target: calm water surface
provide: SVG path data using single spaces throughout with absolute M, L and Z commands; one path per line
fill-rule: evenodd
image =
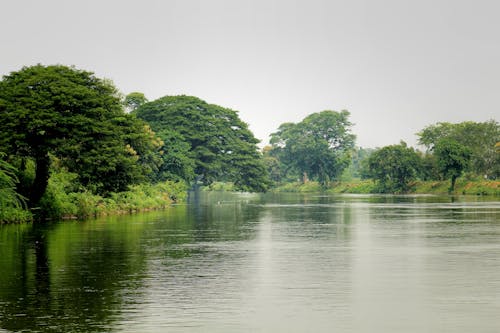
M 500 202 L 493 199 L 422 196 L 291 195 L 202 193 L 191 196 L 188 204 L 176 206 L 161 212 L 80 222 L 73 221 L 44 225 L 13 225 L 0 227 L 0 332 L 500 332 Z

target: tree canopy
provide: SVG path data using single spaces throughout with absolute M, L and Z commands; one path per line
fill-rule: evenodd
M 471 163 L 468 164 L 467 170 L 476 174 L 480 174 L 493 179 L 500 177 L 500 156 L 496 151 L 495 145 L 500 141 L 500 126 L 497 121 L 491 120 L 484 122 L 476 122 L 468 121 L 454 124 L 443 122 L 428 126 L 418 133 L 419 139 L 419 143 L 425 146 L 432 151 L 439 141 L 443 139 L 451 140 L 469 149 L 471 154 Z
M 262 157 L 257 148 L 258 141 L 248 128 L 247 124 L 240 120 L 236 111 L 206 102 L 196 97 L 183 96 L 166 96 L 144 104 L 137 108 L 134 113 L 139 118 L 149 123 L 154 131 L 158 133 L 163 140 L 170 143 L 165 145 L 165 152 L 169 160 L 177 164 L 178 174 L 188 173 L 192 166 L 196 178 L 205 184 L 209 184 L 215 181 L 232 181 L 238 190 L 263 191 L 267 189 L 268 183 L 267 173 L 262 161 Z M 185 152 L 188 158 L 181 158 Z
M 456 180 L 468 166 L 472 155 L 471 150 L 467 147 L 449 138 L 442 138 L 434 145 L 434 151 L 437 161 L 438 171 L 446 178 L 451 178 L 451 183 L 449 191 L 450 193 L 454 190 Z
M 354 146 L 355 136 L 350 132 L 352 125 L 348 119 L 350 114 L 346 110 L 339 112 L 326 110 L 318 113 L 311 114 L 298 123 L 283 123 L 276 132 L 271 135 L 271 142 L 274 153 L 279 159 L 284 168 L 284 173 L 292 173 L 299 177 L 315 179 L 325 185 L 331 180 L 337 179 L 350 162 L 350 154 Z
M 404 141 L 397 145 L 386 146 L 372 153 L 368 159 L 369 175 L 378 182 L 379 191 L 385 193 L 404 193 L 408 191 L 410 187 L 410 181 L 416 179 L 420 168 L 420 157 L 414 149 L 408 146 Z
M 124 105 L 127 111 L 132 112 L 138 108 L 140 106 L 148 101 L 144 94 L 140 92 L 131 92 L 125 96 L 124 103 Z
M 141 155 L 155 146 L 155 139 L 146 124 L 124 113 L 119 93 L 110 81 L 98 78 L 93 73 L 61 65 L 44 66 L 34 65 L 9 74 L 0 81 L 0 150 L 6 153 L 10 159 L 31 159 L 35 162 L 36 170 L 35 178 L 27 195 L 32 206 L 38 203 L 47 186 L 50 165 L 52 156 L 58 159 L 73 172 L 78 173 L 80 182 L 93 188 L 98 192 L 117 191 L 126 189 L 127 185 L 143 179 L 149 167 L 146 156 Z

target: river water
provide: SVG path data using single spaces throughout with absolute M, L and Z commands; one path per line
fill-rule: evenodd
M 42 225 L 16 225 L 0 226 L 0 332 L 469 332 L 500 332 L 500 202 L 492 198 L 470 197 L 408 196 L 197 193 L 191 195 L 188 202 L 159 212 L 78 222 L 72 221 Z

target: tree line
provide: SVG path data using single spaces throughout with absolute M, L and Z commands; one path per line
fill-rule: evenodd
M 282 124 L 278 130 L 271 135 L 271 145 L 264 149 L 264 160 L 273 181 L 280 183 L 298 180 L 305 182 L 310 179 L 318 181 L 323 187 L 328 187 L 330 181 L 356 177 L 375 180 L 377 186 L 375 191 L 381 193 L 404 193 L 409 191 L 414 180 L 432 181 L 450 180 L 449 192 L 453 192 L 457 178 L 465 173 L 471 177 L 493 180 L 500 178 L 500 128 L 497 121 L 476 122 L 468 121 L 454 124 L 443 122 L 428 126 L 417 133 L 419 144 L 426 148 L 422 151 L 408 146 L 405 142 L 374 149 L 365 149 L 354 146 L 355 137 L 351 132 L 352 125 L 348 120 L 349 112 L 323 111 L 309 116 L 297 124 L 289 123 Z
M 298 179 L 303 182 L 314 180 L 326 187 L 350 173 L 354 176 L 376 179 L 379 192 L 405 192 L 412 179 L 451 179 L 451 188 L 463 171 L 493 179 L 499 178 L 499 124 L 493 120 L 482 123 L 466 122 L 458 124 L 440 123 L 426 127 L 418 135 L 420 144 L 427 148 L 423 153 L 402 143 L 373 150 L 356 147 L 348 111 L 324 111 L 311 114 L 298 123 L 284 123 L 271 136 L 270 145 L 259 151 L 257 140 L 235 110 L 208 103 L 193 96 L 165 96 L 150 102 L 140 91 L 122 95 L 111 81 L 97 77 L 91 72 L 62 65 L 36 65 L 23 68 L 4 76 L 0 83 L 0 211 L 24 206 L 36 210 L 47 197 L 47 189 L 53 176 L 64 171 L 71 174 L 71 191 L 78 192 L 84 191 L 105 197 L 125 191 L 132 185 L 170 181 L 207 185 L 217 182 L 232 182 L 236 190 L 262 192 L 280 184 Z
M 34 65 L 5 75 L 0 82 L 0 187 L 1 191 L 0 206 L 4 212 L 10 207 L 24 203 L 29 209 L 38 209 L 47 198 L 47 189 L 53 176 L 59 172 L 66 172 L 72 175 L 71 191 L 81 192 L 86 191 L 106 198 L 115 193 L 126 191 L 131 185 L 145 183 L 156 183 L 169 180 L 207 185 L 215 181 L 233 182 L 239 191 L 266 191 L 270 183 L 257 145 L 258 141 L 234 110 L 207 103 L 199 98 L 187 96 L 167 96 L 148 103 L 142 93 L 133 93 L 123 97 L 111 81 L 97 77 L 91 72 L 61 65 L 44 66 Z

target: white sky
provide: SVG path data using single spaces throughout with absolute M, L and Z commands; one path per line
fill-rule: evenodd
M 402 140 L 415 145 L 417 132 L 427 125 L 442 121 L 452 122 L 498 120 L 500 113 L 500 0 L 473 0 L 344 0 L 84 0 L 0 0 L 0 76 L 35 63 L 72 65 L 95 72 L 97 76 L 111 79 L 124 95 L 133 91 L 141 91 L 151 100 L 166 95 L 184 94 L 197 96 L 208 102 L 238 110 L 241 118 L 264 144 L 282 122 L 299 122 L 308 114 L 325 110 L 350 110 L 358 146 L 373 147 L 394 144 Z

